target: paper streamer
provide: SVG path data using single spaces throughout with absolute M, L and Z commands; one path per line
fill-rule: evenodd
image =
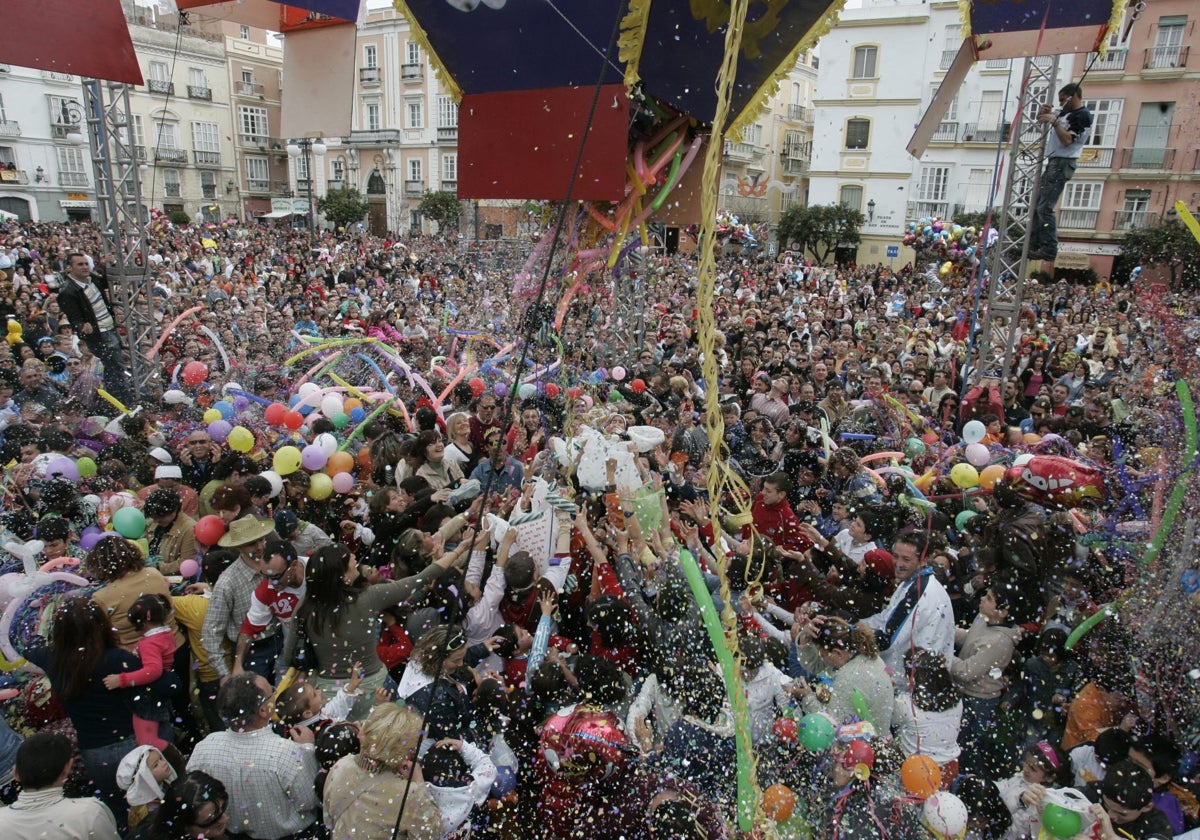
M 152 361 L 160 350 L 162 346 L 170 336 L 174 329 L 188 316 L 204 308 L 201 304 L 186 310 L 178 316 L 163 330 L 159 339 L 145 356 L 148 361 Z

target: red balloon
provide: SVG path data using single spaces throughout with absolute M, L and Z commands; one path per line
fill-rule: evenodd
M 471 390 L 472 394 L 476 397 L 480 396 L 486 389 L 486 382 L 482 379 L 477 377 L 469 380 L 468 384 Z
M 561 392 L 559 386 L 553 382 L 545 384 L 545 393 L 548 398 L 556 398 Z
M 194 536 L 197 542 L 210 546 L 216 545 L 218 541 L 226 532 L 226 525 L 220 517 L 215 515 L 207 515 L 198 520 L 194 526 Z
M 631 383 L 632 390 L 636 393 L 643 393 L 646 389 L 646 384 L 644 380 L 640 378 L 636 378 Z
M 184 368 L 181 379 L 187 384 L 194 386 L 199 384 L 207 378 L 209 372 L 207 367 L 203 363 L 196 361 L 188 363 Z
M 930 432 L 926 432 L 921 438 L 924 443 L 928 445 L 932 445 L 938 443 L 938 437 L 936 433 Z
M 264 417 L 267 422 L 273 425 L 282 425 L 285 421 L 286 416 L 289 410 L 288 407 L 280 403 L 272 403 L 266 409 L 264 413 Z
M 788 743 L 796 743 L 798 736 L 798 726 L 794 719 L 787 717 L 777 718 L 773 726 L 773 731 L 775 735 L 781 742 Z
M 292 410 L 286 412 L 283 422 L 286 427 L 291 430 L 297 430 L 303 423 L 304 418 L 299 412 Z

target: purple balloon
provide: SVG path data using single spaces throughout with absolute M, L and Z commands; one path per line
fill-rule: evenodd
M 233 401 L 234 408 L 239 412 L 244 411 L 249 405 L 250 401 L 244 396 L 236 396 Z
M 223 442 L 227 439 L 233 428 L 232 424 L 228 420 L 220 419 L 209 424 L 208 429 L 210 435 L 215 442 Z
M 508 393 L 508 386 L 502 382 L 498 382 L 493 387 L 493 393 L 500 398 L 504 398 Z
M 318 470 L 325 466 L 329 456 L 322 447 L 315 444 L 308 444 L 302 451 L 302 466 L 306 469 L 311 471 Z
M 85 531 L 81 536 L 80 541 L 80 548 L 85 551 L 91 551 L 99 541 L 105 537 L 109 532 L 96 531 L 89 533 L 86 528 Z
M 94 534 L 98 537 L 104 532 L 98 525 L 89 525 L 82 531 L 81 536 L 86 536 L 90 534 Z
M 60 457 L 51 461 L 46 465 L 45 476 L 48 480 L 58 477 L 64 478 L 69 481 L 77 483 L 80 478 L 77 466 L 72 459 L 65 457 Z

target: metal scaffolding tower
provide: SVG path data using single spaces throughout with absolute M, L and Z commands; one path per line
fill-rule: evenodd
M 1023 73 L 1023 93 L 1008 136 L 1013 138 L 1008 164 L 1005 198 L 1000 215 L 993 221 L 1000 238 L 988 249 L 986 265 L 989 271 L 987 309 L 980 339 L 978 362 L 975 366 L 976 377 L 997 374 L 1002 381 L 1012 373 L 1019 337 L 1019 318 L 1022 308 L 1029 247 L 1028 232 L 1036 205 L 1049 125 L 1036 123 L 1035 118 L 1040 105 L 1056 103 L 1059 56 L 1027 57 Z
M 105 266 L 118 324 L 124 326 L 132 381 L 129 386 L 138 400 L 155 395 L 161 390 L 156 367 L 147 360 L 146 353 L 153 344 L 158 327 L 154 317 L 154 298 L 146 263 L 147 245 L 145 227 L 148 220 L 141 198 L 139 171 L 140 161 L 136 154 L 130 116 L 128 84 L 85 78 L 82 85 L 89 144 L 96 182 L 98 218 L 104 249 L 101 259 Z

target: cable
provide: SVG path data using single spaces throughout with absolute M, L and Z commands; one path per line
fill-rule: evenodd
M 174 75 L 181 48 L 183 33 L 183 26 L 189 23 L 187 12 L 179 12 L 177 23 L 176 40 L 169 71 L 167 93 L 160 110 L 161 114 L 156 126 L 152 122 L 152 127 L 156 127 L 154 148 L 155 163 L 151 177 L 149 196 L 144 196 L 153 202 L 158 173 L 157 156 L 161 146 L 161 129 L 166 121 L 167 107 L 174 96 Z

